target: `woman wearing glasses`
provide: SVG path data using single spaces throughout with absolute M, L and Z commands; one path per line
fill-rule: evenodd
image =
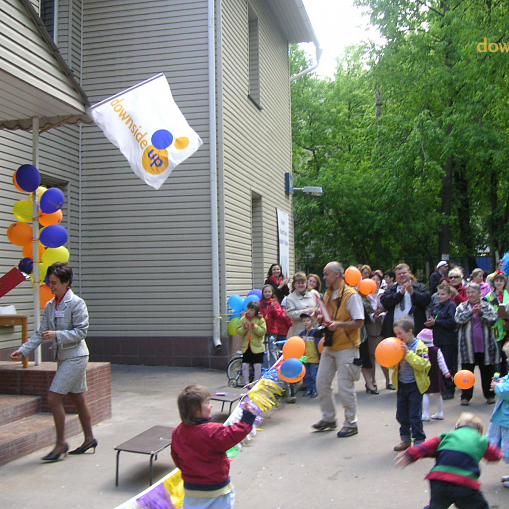
M 466 287 L 462 283 L 462 274 L 460 270 L 456 268 L 449 270 L 449 275 L 450 283 L 457 292 L 457 294 L 452 300 L 457 306 L 463 302 L 467 301 Z

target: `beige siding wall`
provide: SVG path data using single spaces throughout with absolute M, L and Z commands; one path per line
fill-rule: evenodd
M 57 128 L 42 134 L 39 139 L 39 169 L 44 183 L 60 184 L 66 196 L 66 203 L 63 209 L 64 217 L 62 224 L 68 230 L 69 240 L 66 246 L 71 254 L 71 262 L 75 271 L 76 280 L 75 285 L 79 292 L 80 274 L 78 259 L 79 212 L 78 208 L 79 192 L 79 128 L 74 126 Z M 9 225 L 17 220 L 11 211 L 16 201 L 29 199 L 29 194 L 17 191 L 12 182 L 12 175 L 21 164 L 32 163 L 32 134 L 20 131 L 0 131 L 0 277 L 18 264 L 22 256 L 22 248 L 13 245 L 8 241 L 6 233 Z M 34 328 L 33 321 L 32 282 L 28 280 L 0 299 L 0 306 L 14 304 L 18 313 L 30 315 L 30 333 Z M 17 346 L 20 341 L 20 327 L 13 328 L 0 328 L 0 350 Z M 60 0 L 61 7 L 65 10 L 65 0 Z M 79 44 L 74 50 L 79 57 Z M 79 74 L 79 64 L 74 70 Z M 74 14 L 80 14 L 78 9 Z M 59 24 L 59 39 L 61 29 Z M 61 41 L 67 40 L 63 36 Z
M 204 145 L 188 160 L 176 168 L 161 189 L 155 191 L 135 176 L 124 157 L 95 126 L 83 126 L 82 258 L 83 278 L 83 296 L 87 302 L 94 325 L 91 336 L 210 336 L 212 331 L 211 256 L 209 172 L 207 26 L 207 2 L 114 0 L 85 1 L 84 16 L 84 51 L 83 86 L 91 102 L 95 103 L 161 72 L 167 76 L 174 99 L 192 127 L 202 138 Z
M 291 127 L 288 47 L 264 0 L 255 0 L 249 3 L 258 17 L 260 48 L 260 111 L 248 97 L 249 87 L 248 30 L 248 3 L 244 0 L 224 0 L 222 4 L 222 31 L 221 35 L 222 51 L 222 93 L 224 165 L 223 183 L 224 201 L 223 231 L 225 258 L 226 290 L 228 295 L 235 293 L 245 296 L 252 287 L 261 288 L 269 265 L 277 261 L 278 251 L 277 220 L 276 208 L 288 211 L 291 219 L 291 199 L 284 193 L 284 172 L 291 172 Z M 260 213 L 263 226 L 261 233 L 255 226 L 256 235 L 252 237 L 253 225 Z M 253 209 L 252 193 L 261 196 L 259 201 L 261 210 Z M 290 251 L 291 268 L 293 272 L 293 242 Z M 252 252 L 257 259 L 253 261 Z

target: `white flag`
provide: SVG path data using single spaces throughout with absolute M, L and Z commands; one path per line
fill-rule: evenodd
M 119 148 L 128 161 L 133 171 L 145 182 L 156 189 L 160 188 L 175 167 L 194 153 L 202 144 L 202 140 L 189 125 L 174 101 L 167 80 L 162 73 L 90 107 L 88 113 L 112 143 Z

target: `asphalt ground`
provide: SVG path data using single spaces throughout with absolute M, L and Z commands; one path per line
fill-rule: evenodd
M 236 489 L 236 509 L 305 509 L 312 508 L 407 509 L 424 507 L 429 501 L 428 483 L 423 478 L 433 465 L 433 459 L 424 459 L 404 469 L 395 467 L 393 446 L 399 442 L 398 425 L 395 419 L 396 395 L 393 391 L 381 390 L 379 395 L 366 395 L 362 381 L 357 383 L 359 434 L 348 438 L 337 438 L 335 431 L 313 432 L 311 425 L 321 418 L 317 399 L 304 398 L 298 393 L 296 404 L 279 403 L 276 408 L 267 414 L 256 436 L 245 446 L 231 464 L 231 478 Z M 224 372 L 202 369 L 112 365 L 112 418 L 94 427 L 94 432 L 99 444 L 95 454 L 67 457 L 55 463 L 45 464 L 40 459 L 50 449 L 35 452 L 0 468 L 0 509 L 45 509 L 74 508 L 113 509 L 148 488 L 149 459 L 144 455 L 121 453 L 119 486 L 115 487 L 116 446 L 154 425 L 177 426 L 179 421 L 176 399 L 181 389 L 192 382 L 206 385 L 212 391 L 227 390 L 227 378 Z M 493 407 L 486 404 L 480 389 L 476 387 L 470 408 L 460 407 L 458 398 L 444 402 L 445 420 L 424 423 L 428 438 L 452 430 L 461 410 L 473 411 L 482 418 L 486 432 Z M 488 464 L 483 461 L 481 479 L 485 496 L 492 508 L 509 508 L 509 489 L 503 487 L 499 477 L 509 474 L 509 464 Z M 174 468 L 168 448 L 161 453 L 154 465 L 154 480 L 161 478 Z M 82 436 L 69 438 L 69 447 L 74 448 L 81 444 Z M 342 409 L 338 404 L 338 426 L 343 421 Z M 220 412 L 220 403 L 214 402 L 214 412 Z M 432 404 L 430 413 L 436 412 Z

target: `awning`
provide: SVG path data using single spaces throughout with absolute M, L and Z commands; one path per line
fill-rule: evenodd
M 33 117 L 38 117 L 41 132 L 65 123 L 93 122 L 86 114 L 86 109 L 89 105 L 86 95 L 60 53 L 29 0 L 0 0 L 0 129 L 16 129 L 31 130 Z

